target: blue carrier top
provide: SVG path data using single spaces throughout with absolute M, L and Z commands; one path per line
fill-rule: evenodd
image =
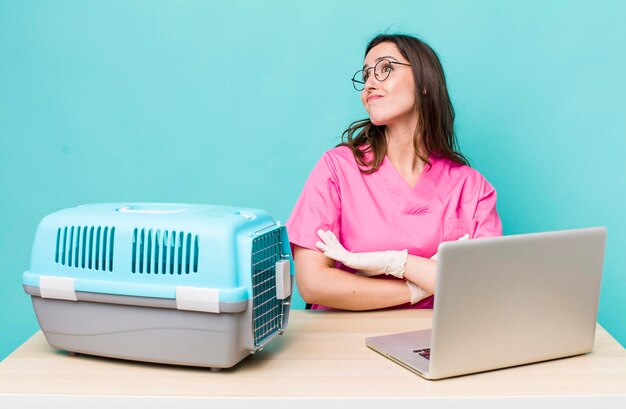
M 47 292 L 72 290 L 78 292 L 174 299 L 183 294 L 188 299 L 212 297 L 221 303 L 236 303 L 252 299 L 254 286 L 263 284 L 252 282 L 265 273 L 279 271 L 286 276 L 284 282 L 276 276 L 276 283 L 283 292 L 282 286 L 294 271 L 286 229 L 264 210 L 214 205 L 143 203 L 108 203 L 85 205 L 62 210 L 46 216 L 39 224 L 33 244 L 30 269 L 23 274 L 23 285 L 43 288 L 45 283 Z

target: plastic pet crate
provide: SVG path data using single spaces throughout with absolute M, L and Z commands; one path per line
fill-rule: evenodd
M 30 270 L 23 274 L 24 290 L 30 295 L 39 324 L 49 344 L 59 350 L 124 359 L 171 364 L 208 367 L 216 369 L 232 367 L 247 356 L 261 349 L 276 336 L 283 333 L 287 325 L 291 297 L 293 264 L 286 229 L 264 210 L 210 205 L 142 203 L 110 203 L 85 205 L 59 211 L 46 216 L 39 224 L 32 249 Z

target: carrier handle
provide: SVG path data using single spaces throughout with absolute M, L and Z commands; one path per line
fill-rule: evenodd
M 121 213 L 142 214 L 167 214 L 178 213 L 183 212 L 187 210 L 186 208 L 170 209 L 160 209 L 156 207 L 152 208 L 143 208 L 135 206 L 123 206 L 115 210 Z

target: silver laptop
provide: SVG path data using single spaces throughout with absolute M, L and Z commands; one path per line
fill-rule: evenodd
M 438 252 L 437 277 L 432 329 L 366 338 L 367 346 L 408 369 L 428 379 L 438 379 L 542 361 L 590 352 L 594 341 L 605 246 L 607 232 L 605 227 L 590 228 L 518 235 L 441 243 Z

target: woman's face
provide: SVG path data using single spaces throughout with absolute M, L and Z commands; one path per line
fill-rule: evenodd
M 382 59 L 407 64 L 409 63 L 401 54 L 394 43 L 384 42 L 373 47 L 366 56 L 364 63 L 364 69 L 372 67 L 368 72 L 368 76 L 361 94 L 361 100 L 370 117 L 371 122 L 376 125 L 392 125 L 401 121 L 414 121 L 417 116 L 416 108 L 415 85 L 411 67 L 406 65 L 381 63 L 378 67 L 379 71 L 384 64 L 390 70 L 389 75 L 384 81 L 379 81 L 374 74 L 374 66 Z

